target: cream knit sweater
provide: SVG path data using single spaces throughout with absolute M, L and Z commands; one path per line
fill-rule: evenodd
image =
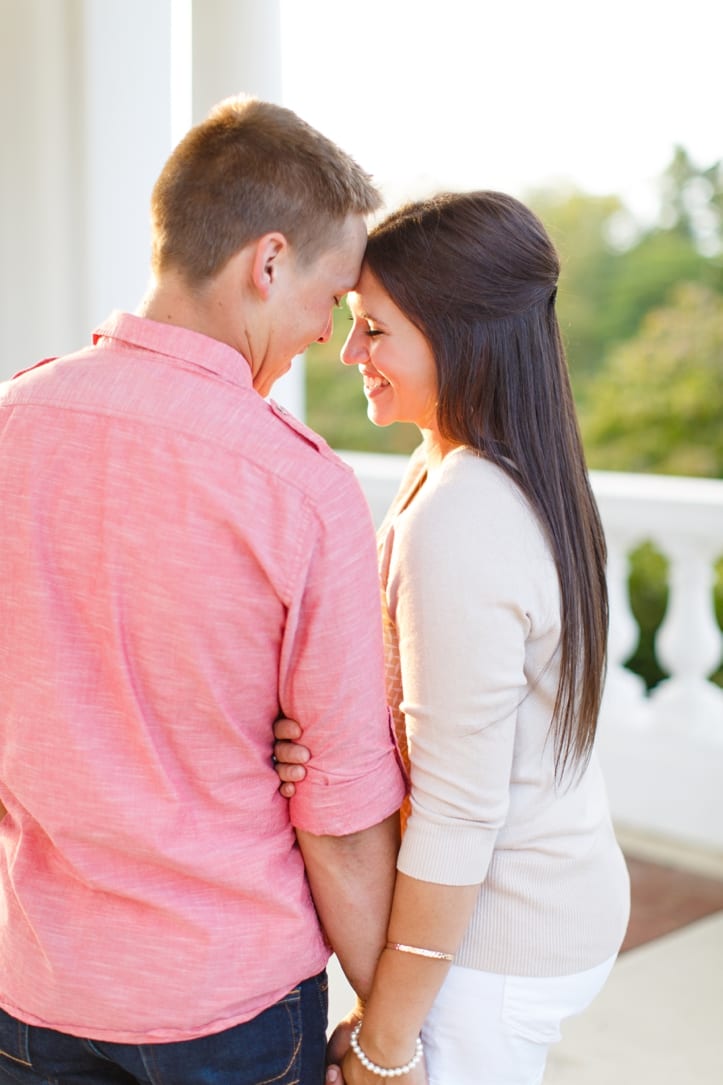
M 397 867 L 411 877 L 442 884 L 481 884 L 477 908 L 455 961 L 462 966 L 524 976 L 555 976 L 579 972 L 603 962 L 619 950 L 629 917 L 629 883 L 626 865 L 613 833 L 603 781 L 595 752 L 584 775 L 559 789 L 555 783 L 550 725 L 559 675 L 560 603 L 556 567 L 540 525 L 517 486 L 497 467 L 465 448 L 458 448 L 427 476 L 422 457 L 417 454 L 379 535 L 387 639 L 389 694 L 399 727 L 404 728 L 412 777 L 412 810 L 403 839 Z M 404 695 L 394 696 L 400 678 Z

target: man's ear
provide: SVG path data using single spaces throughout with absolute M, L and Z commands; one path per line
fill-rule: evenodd
M 277 281 L 282 269 L 288 260 L 290 250 L 289 243 L 284 235 L 278 232 L 273 232 L 263 235 L 255 244 L 251 267 L 252 281 L 254 286 L 262 298 L 267 298 L 273 287 Z

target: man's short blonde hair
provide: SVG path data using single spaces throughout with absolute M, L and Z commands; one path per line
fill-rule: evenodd
M 304 258 L 311 259 L 332 242 L 334 232 L 349 214 L 367 215 L 381 207 L 381 198 L 371 179 L 350 156 L 288 109 L 244 95 L 220 102 L 201 123 L 191 129 L 170 155 L 153 189 L 151 204 L 152 228 L 152 265 L 156 274 L 171 269 L 180 272 L 191 285 L 199 285 L 215 275 L 235 252 L 267 232 L 280 231 Z

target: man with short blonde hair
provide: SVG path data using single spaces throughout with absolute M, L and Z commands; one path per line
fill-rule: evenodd
M 397 847 L 397 810 L 406 789 L 386 715 L 374 537 L 368 509 L 353 474 L 319 437 L 264 397 L 308 343 L 329 338 L 334 304 L 356 283 L 366 240 L 365 216 L 380 204 L 373 183 L 348 156 L 286 109 L 249 99 L 223 102 L 175 148 L 153 191 L 153 281 L 136 314 L 115 313 L 95 333 L 91 347 L 40 364 L 0 387 L 0 504 L 7 526 L 0 555 L 3 706 L 0 712 L 0 798 L 8 811 L 0 824 L 0 1082 L 144 1082 L 320 1085 L 324 1072 L 327 936 L 359 994 L 365 995 L 384 939 Z M 300 721 L 315 751 L 306 786 L 290 805 L 280 796 L 272 763 L 273 722 L 281 713 Z

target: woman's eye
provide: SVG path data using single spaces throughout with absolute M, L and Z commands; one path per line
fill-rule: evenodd
M 371 337 L 381 336 L 385 333 L 380 329 L 373 328 L 367 324 L 365 320 L 361 318 L 355 319 L 353 314 L 349 313 L 348 318 L 351 323 L 355 324 L 354 331 L 358 327 L 359 331 L 366 336 Z

